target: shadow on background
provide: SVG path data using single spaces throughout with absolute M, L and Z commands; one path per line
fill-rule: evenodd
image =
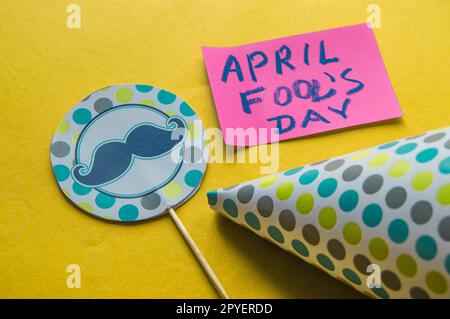
M 218 230 L 230 248 L 254 264 L 255 271 L 261 273 L 265 279 L 286 292 L 290 298 L 366 298 L 366 296 L 347 285 L 330 276 L 321 270 L 297 257 L 278 247 L 272 243 L 258 236 L 245 228 L 234 223 L 225 217 L 218 215 L 217 220 L 217 226 Z M 248 298 L 258 298 L 258 295 L 249 295 Z

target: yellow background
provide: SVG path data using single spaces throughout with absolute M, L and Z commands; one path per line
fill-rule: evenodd
M 317 0 L 271 1 L 242 0 L 238 1 L 166 1 L 74 0 L 81 8 L 81 29 L 68 29 L 66 7 L 73 1 L 0 1 L 0 297 L 121 297 L 125 298 L 140 297 L 210 298 L 217 296 L 168 216 L 133 226 L 126 226 L 104 223 L 82 213 L 60 193 L 49 163 L 49 145 L 58 122 L 70 108 L 93 90 L 117 83 L 146 83 L 172 91 L 193 105 L 207 127 L 219 127 L 200 50 L 201 45 L 228 46 L 365 22 L 367 5 L 374 2 L 381 7 L 381 29 L 376 30 L 376 36 L 393 85 L 405 115 L 401 120 L 281 143 L 280 171 L 449 124 L 449 60 L 450 1 L 396 1 Z M 207 206 L 206 191 L 260 176 L 259 164 L 211 164 L 197 195 L 177 211 L 231 297 L 295 298 L 314 297 L 358 297 L 362 295 L 311 266 L 216 214 Z M 66 266 L 73 263 L 81 265 L 82 289 L 66 289 Z

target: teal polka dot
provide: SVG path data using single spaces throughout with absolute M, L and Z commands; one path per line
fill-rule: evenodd
M 217 200 L 218 196 L 216 195 L 218 195 L 217 191 L 213 190 L 215 191 L 211 191 L 207 192 L 208 204 L 213 206 L 217 204 Z
M 99 193 L 96 197 L 95 201 L 96 205 L 100 208 L 107 209 L 113 206 L 116 200 L 115 198 L 105 194 L 101 193 Z
M 357 192 L 353 190 L 347 190 L 340 196 L 339 201 L 339 205 L 341 209 L 345 212 L 349 212 L 353 210 L 357 205 L 359 200 L 359 197 Z
M 185 102 L 182 102 L 180 106 L 180 112 L 185 116 L 191 116 L 195 115 L 195 113 L 193 109 Z
M 186 174 L 184 179 L 186 184 L 191 187 L 195 187 L 199 184 L 201 180 L 203 175 L 201 171 L 197 170 L 191 170 Z
M 293 240 L 291 244 L 295 251 L 302 256 L 307 257 L 309 256 L 309 252 L 307 248 L 301 241 L 297 240 Z
M 69 168 L 63 165 L 57 165 L 53 167 L 53 170 L 56 178 L 58 182 L 62 182 L 66 180 L 67 180 L 70 175 L 70 171 Z
M 445 261 L 445 265 L 447 273 L 449 273 L 450 275 L 450 254 L 448 255 L 447 256 Z
M 287 171 L 284 172 L 285 177 L 286 176 L 290 176 L 293 175 L 297 173 L 303 169 L 303 167 L 299 167 L 297 168 L 291 169 Z
M 434 159 L 438 153 L 438 150 L 435 148 L 430 148 L 426 149 L 417 154 L 416 159 L 417 161 L 421 163 L 425 163 L 430 161 Z
M 234 217 L 237 217 L 238 215 L 238 210 L 236 205 L 234 201 L 230 199 L 226 199 L 223 204 L 223 207 L 226 213 L 227 212 L 230 216 Z
M 397 148 L 396 153 L 400 155 L 406 154 L 414 150 L 417 146 L 417 144 L 415 143 L 410 143 L 406 144 Z
M 439 166 L 439 169 L 442 174 L 449 174 L 450 172 L 450 157 L 448 157 L 441 161 L 441 162 Z
M 120 220 L 125 221 L 133 221 L 137 219 L 139 214 L 139 211 L 137 207 L 131 204 L 127 204 L 127 205 L 122 206 L 119 211 L 119 216 Z
M 391 142 L 380 146 L 378 148 L 381 150 L 387 149 L 392 147 L 398 144 L 399 142 L 397 141 L 393 141 L 395 142 Z
M 396 243 L 403 243 L 407 239 L 409 232 L 408 226 L 405 221 L 400 219 L 395 219 L 397 220 L 392 221 L 389 226 L 388 229 L 388 233 L 391 240 Z
M 435 241 L 432 237 L 425 235 L 419 238 L 416 243 L 416 251 L 419 256 L 423 259 L 425 260 L 429 260 L 433 259 L 436 255 L 437 251 L 437 246 Z
M 381 288 L 371 288 L 371 289 L 373 292 L 374 293 L 379 297 L 383 299 L 389 299 L 389 295 L 384 289 L 380 287 Z
M 88 194 L 92 189 L 89 187 L 84 186 L 76 182 L 74 182 L 72 186 L 73 191 L 77 194 L 82 196 Z
M 322 266 L 326 269 L 330 271 L 332 271 L 336 268 L 335 267 L 333 263 L 326 255 L 322 254 L 318 254 L 316 257 L 317 260 L 321 266 Z
M 142 93 L 146 93 L 150 92 L 153 88 L 153 86 L 145 85 L 136 85 L 136 89 L 140 92 Z
M 73 118 L 74 122 L 78 124 L 83 125 L 87 123 L 91 120 L 92 116 L 90 111 L 89 110 L 84 108 L 80 108 L 73 113 Z
M 320 183 L 318 188 L 318 192 L 321 197 L 326 197 L 324 198 L 331 196 L 335 191 L 337 187 L 337 183 L 336 179 L 332 178 L 327 178 Z
M 258 231 L 262 228 L 261 227 L 259 220 L 256 215 L 250 212 L 249 212 L 245 214 L 245 220 L 250 227 Z
M 364 209 L 363 214 L 363 220 L 365 224 L 369 227 L 375 227 L 381 223 L 382 217 L 383 214 L 382 209 L 378 204 L 370 204 Z
M 268 228 L 268 232 L 271 238 L 277 242 L 280 243 L 284 243 L 284 237 L 282 233 L 279 229 L 274 226 L 269 226 Z
M 299 179 L 300 184 L 305 185 L 312 183 L 317 177 L 319 175 L 319 171 L 315 169 L 311 170 L 310 170 L 302 174 L 300 178 Z
M 359 277 L 355 272 L 348 268 L 344 268 L 346 269 L 343 269 L 343 274 L 345 278 L 354 284 L 359 285 L 361 284 L 361 281 Z
M 167 91 L 162 90 L 158 93 L 157 97 L 159 102 L 163 104 L 169 104 L 175 101 L 176 97 L 175 95 Z

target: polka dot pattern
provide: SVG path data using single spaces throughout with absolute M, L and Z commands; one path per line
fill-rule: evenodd
M 450 169 L 450 151 L 449 129 L 417 136 L 413 139 L 404 139 L 337 158 L 317 162 L 245 183 L 226 190 L 219 190 L 215 205 L 211 204 L 212 196 L 208 193 L 208 201 L 212 207 L 255 232 L 364 293 L 376 298 L 450 298 L 449 284 L 450 280 L 450 229 L 450 184 L 447 179 Z M 366 282 L 375 267 L 379 265 L 381 288 L 368 288 Z M 232 217 L 219 205 L 229 198 L 236 202 L 237 217 Z

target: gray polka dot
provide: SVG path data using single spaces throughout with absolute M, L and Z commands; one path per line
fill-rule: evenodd
M 365 193 L 369 194 L 373 194 L 380 190 L 383 184 L 383 178 L 382 176 L 378 174 L 375 174 L 370 176 L 364 181 L 363 185 L 363 189 Z
M 67 143 L 60 141 L 56 142 L 51 145 L 51 152 L 55 157 L 62 158 L 68 155 L 70 151 L 70 147 Z
M 333 171 L 341 167 L 345 162 L 345 160 L 343 159 L 338 159 L 330 162 L 325 166 L 325 170 L 328 171 Z
M 423 289 L 419 287 L 414 287 L 410 289 L 410 294 L 413 299 L 428 299 L 430 298 L 427 292 Z
M 328 161 L 328 159 L 324 160 L 322 160 L 311 164 L 311 166 L 315 166 L 319 165 Z
M 192 146 L 188 148 L 187 148 L 185 152 L 185 156 L 184 156 L 187 162 L 192 163 L 200 163 L 202 159 L 202 150 L 198 147 Z
M 224 191 L 228 191 L 233 189 L 239 185 L 237 184 L 235 185 L 233 185 L 226 187 L 223 188 Z
M 72 161 L 72 165 L 74 166 L 78 164 L 77 160 L 76 159 L 75 157 Z
M 412 206 L 411 211 L 411 217 L 413 221 L 417 224 L 421 225 L 427 223 L 430 219 L 432 215 L 433 211 L 433 207 L 432 206 L 429 202 L 425 201 L 419 201 Z
M 345 258 L 346 254 L 345 248 L 344 247 L 340 241 L 336 239 L 331 239 L 327 244 L 327 248 L 329 252 L 332 256 L 338 260 L 342 260 Z
M 367 269 L 367 268 L 371 263 L 369 259 L 364 255 L 360 254 L 354 256 L 353 262 L 355 266 L 355 267 L 360 273 L 364 274 L 368 274 Z
M 310 224 L 308 224 L 303 227 L 302 232 L 304 238 L 308 243 L 312 245 L 316 245 L 319 244 L 320 240 L 320 235 L 317 229 L 314 225 Z
M 448 241 L 450 241 L 450 216 L 447 216 L 442 219 L 439 224 L 438 229 L 439 234 L 443 240 Z
M 161 200 L 160 196 L 156 193 L 152 193 L 147 195 L 146 195 L 141 198 L 141 204 L 145 209 L 149 210 L 153 210 L 157 208 L 160 205 L 161 201 Z
M 264 217 L 268 217 L 272 214 L 273 210 L 273 200 L 268 196 L 262 196 L 257 202 L 257 209 L 260 215 Z
M 249 202 L 253 196 L 254 192 L 254 186 L 252 185 L 246 185 L 239 189 L 238 194 L 237 192 L 237 197 L 240 202 L 245 204 Z
M 342 176 L 343 180 L 348 182 L 352 181 L 356 179 L 361 175 L 363 168 L 361 165 L 354 165 L 345 169 Z
M 383 271 L 382 272 L 381 277 L 382 281 L 384 284 L 385 285 L 392 290 L 396 291 L 400 290 L 401 286 L 401 283 L 398 277 L 394 272 L 387 270 Z
M 100 113 L 112 107 L 113 105 L 112 101 L 107 98 L 102 97 L 95 101 L 94 105 L 94 109 L 99 113 Z
M 446 149 L 450 149 L 450 140 L 448 140 L 444 145 L 444 146 Z
M 420 134 L 406 138 L 406 140 L 411 140 L 416 139 L 425 135 L 425 133 L 421 133 L 423 134 Z
M 281 212 L 279 216 L 279 222 L 282 228 L 283 228 L 288 231 L 292 231 L 295 227 L 296 223 L 295 217 L 291 210 L 286 209 Z
M 440 132 L 429 136 L 424 139 L 424 142 L 427 143 L 432 143 L 441 139 L 445 137 L 446 134 L 444 132 Z
M 402 187 L 395 187 L 390 190 L 389 191 L 386 196 L 386 202 L 387 206 L 393 209 L 394 209 L 398 208 L 402 206 L 406 200 L 407 194 L 406 190 Z

